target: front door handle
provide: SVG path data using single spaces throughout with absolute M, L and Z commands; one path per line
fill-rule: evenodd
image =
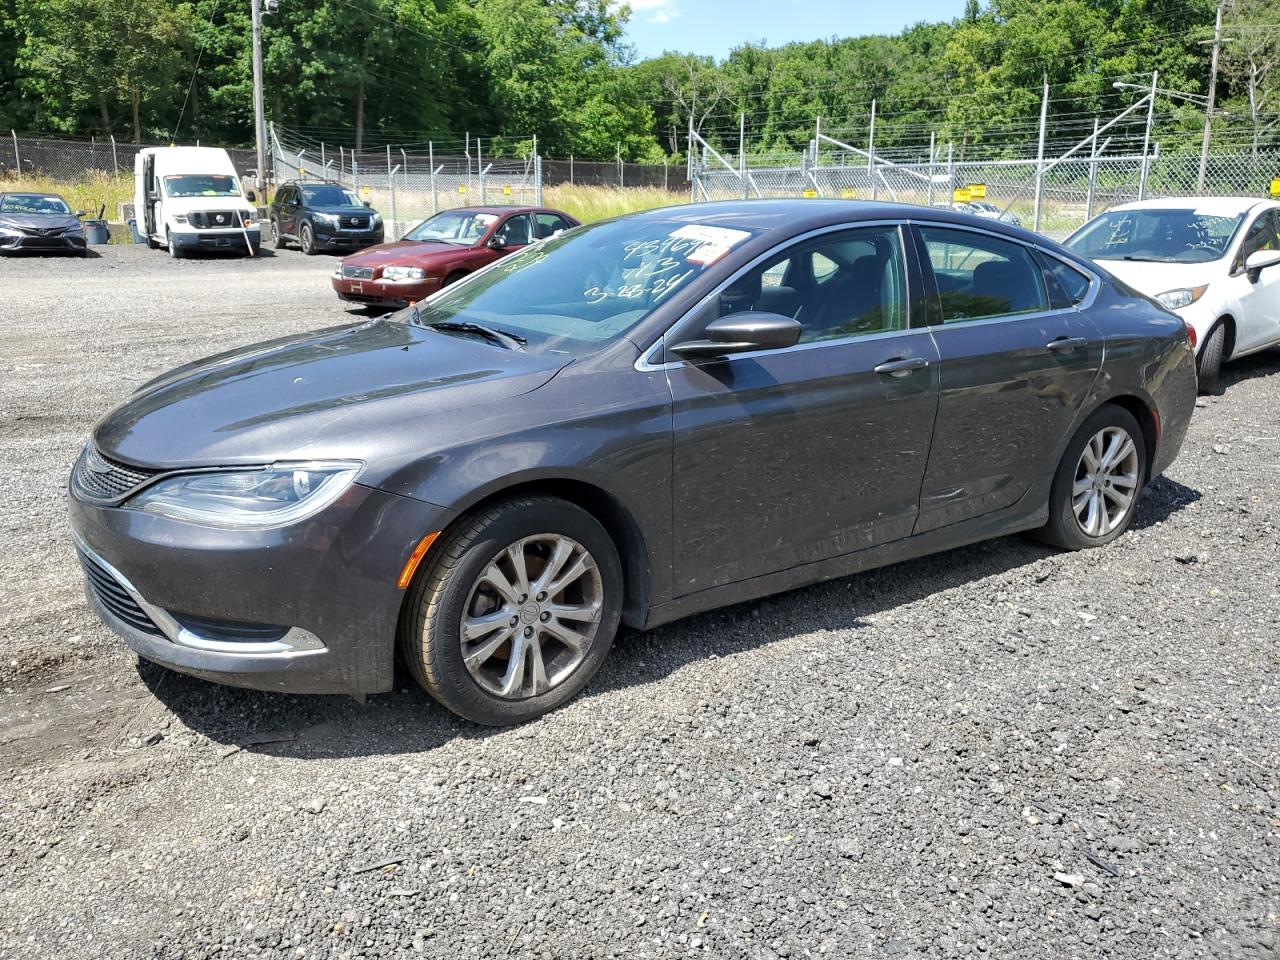
M 872 369 L 874 373 L 898 377 L 904 377 L 914 371 L 927 368 L 929 361 L 923 357 L 911 357 L 907 358 L 894 358 L 879 364 Z
M 1088 342 L 1086 338 L 1082 337 L 1067 337 L 1063 336 L 1053 340 L 1046 345 L 1046 349 L 1056 352 L 1072 351 L 1086 346 Z

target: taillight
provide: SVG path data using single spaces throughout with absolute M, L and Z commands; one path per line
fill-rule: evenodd
M 1184 323 L 1190 344 L 1194 350 L 1197 346 L 1198 341 L 1196 331 L 1193 325 L 1188 321 L 1184 321 Z

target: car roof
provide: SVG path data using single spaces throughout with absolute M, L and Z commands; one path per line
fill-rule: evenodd
M 35 197 L 39 198 L 52 197 L 62 200 L 66 202 L 64 197 L 60 194 L 52 192 L 26 191 L 0 191 L 0 198 L 7 197 Z
M 767 233 L 784 231 L 791 234 L 837 224 L 884 220 L 925 220 L 967 226 L 979 225 L 988 232 L 1002 232 L 1019 239 L 1038 243 L 1053 242 L 1002 222 L 978 217 L 951 209 L 913 204 L 875 201 L 825 199 L 764 199 L 696 203 L 656 209 L 630 215 L 634 219 L 656 222 L 684 222 L 736 228 Z
M 1155 209 L 1164 210 L 1193 210 L 1198 213 L 1211 216 L 1238 216 L 1260 205 L 1280 206 L 1274 202 L 1253 197 L 1171 197 L 1149 199 L 1113 206 L 1110 211 L 1145 210 Z

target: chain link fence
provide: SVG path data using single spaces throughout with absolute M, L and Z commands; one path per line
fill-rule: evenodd
M 1038 227 L 1043 234 L 1061 240 L 1097 213 L 1114 205 L 1146 197 L 1204 195 L 1266 196 L 1273 176 L 1280 176 L 1280 151 L 1209 156 L 1203 192 L 1196 189 L 1200 157 L 1179 155 L 1073 157 L 1063 160 L 1035 160 L 895 162 L 847 152 L 802 153 L 793 164 L 753 166 L 749 155 L 745 164 L 738 158 L 717 156 L 710 163 L 706 154 L 692 166 L 693 199 L 703 201 L 753 197 L 817 197 L 890 201 L 924 205 L 951 205 L 956 190 L 977 186 L 972 199 L 981 200 L 1016 218 L 1025 227 Z
M 76 181 L 97 175 L 132 178 L 136 154 L 145 148 L 163 146 L 159 144 L 139 144 L 119 142 L 113 139 L 84 141 L 48 138 L 20 137 L 10 133 L 0 138 L 0 176 L 30 176 L 62 181 Z M 254 150 L 231 147 L 228 151 L 238 171 L 244 176 L 257 165 Z
M 538 156 L 486 158 L 478 148 L 473 156 L 439 155 L 431 144 L 412 150 L 385 146 L 382 150 L 358 152 L 302 137 L 288 130 L 273 126 L 270 133 L 273 172 L 277 184 L 291 179 L 330 180 L 349 186 L 383 215 L 388 238 L 398 238 L 422 220 L 442 210 L 459 207 L 498 205 L 539 205 L 542 201 L 542 161 Z

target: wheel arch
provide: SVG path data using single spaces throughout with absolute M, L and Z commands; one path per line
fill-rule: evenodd
M 458 515 L 443 532 L 443 539 L 475 513 L 498 501 L 532 495 L 549 496 L 564 500 L 586 511 L 603 526 L 617 548 L 623 572 L 624 589 L 622 620 L 628 627 L 643 628 L 651 601 L 652 574 L 649 545 L 631 511 L 615 496 L 600 486 L 587 480 L 561 476 L 544 476 L 517 480 L 501 487 L 488 489 L 460 506 Z
M 1108 404 L 1118 406 L 1132 415 L 1138 423 L 1143 435 L 1146 457 L 1146 478 L 1150 481 L 1159 441 L 1159 432 L 1158 416 L 1153 401 L 1133 393 L 1125 393 L 1108 397 L 1094 407 L 1094 411 Z
M 1213 329 L 1219 325 L 1224 325 L 1225 335 L 1223 347 L 1222 361 L 1225 362 L 1230 359 L 1234 352 L 1237 335 L 1236 321 L 1233 315 L 1228 312 L 1219 316 L 1214 322 L 1206 336 L 1206 342 L 1212 334 Z

